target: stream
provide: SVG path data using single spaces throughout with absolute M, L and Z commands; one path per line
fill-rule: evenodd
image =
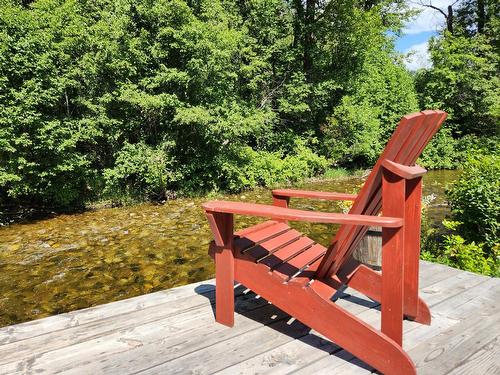
M 212 237 L 200 205 L 208 198 L 183 198 L 169 201 L 161 205 L 143 204 L 127 207 L 109 208 L 68 215 L 64 214 L 53 218 L 22 224 L 13 224 L 0 229 L 0 327 L 118 300 L 207 279 L 214 277 L 214 266 L 207 253 L 208 244 Z M 448 212 L 444 195 L 445 185 L 458 177 L 458 171 L 429 171 L 424 178 L 424 196 L 434 196 L 429 211 L 429 220 L 440 222 Z M 304 189 L 355 193 L 363 183 L 363 178 L 352 177 L 334 180 L 309 182 L 296 186 Z M 328 243 L 337 227 L 331 225 L 302 223 L 292 225 L 324 245 Z M 247 202 L 272 203 L 270 190 L 261 188 L 235 195 L 219 195 L 218 199 L 238 200 Z M 341 208 L 338 202 L 316 201 L 292 199 L 291 206 L 295 208 L 338 212 Z M 237 216 L 235 222 L 236 230 L 263 220 Z

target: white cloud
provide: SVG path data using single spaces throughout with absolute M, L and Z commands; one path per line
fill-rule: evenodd
M 418 5 L 418 0 L 412 1 L 410 0 L 409 3 L 412 7 L 423 10 L 420 14 L 409 21 L 403 30 L 404 34 L 417 34 L 422 32 L 437 31 L 445 24 L 445 18 L 439 11 Z M 432 5 L 441 9 L 446 13 L 448 4 L 449 6 L 454 1 L 446 0 L 422 0 L 423 3 L 427 4 L 431 3 Z
M 422 43 L 416 44 L 408 48 L 405 52 L 405 54 L 412 53 L 411 55 L 405 59 L 405 64 L 409 70 L 414 71 L 421 68 L 429 68 L 431 65 L 431 63 L 428 51 L 428 41 Z

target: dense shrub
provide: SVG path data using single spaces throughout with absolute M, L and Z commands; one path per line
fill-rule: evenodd
M 366 105 L 355 105 L 351 97 L 347 96 L 342 99 L 342 103 L 335 109 L 334 113 L 329 119 L 324 129 L 325 135 L 325 146 L 330 157 L 342 165 L 357 164 L 361 166 L 372 165 L 377 159 L 382 146 L 379 136 L 380 132 L 380 121 L 378 120 L 376 110 Z
M 221 168 L 226 185 L 226 189 L 230 191 L 237 191 L 243 188 L 248 188 L 258 185 L 272 187 L 281 184 L 287 184 L 300 181 L 305 178 L 314 176 L 325 171 L 328 165 L 328 161 L 323 157 L 316 154 L 299 139 L 295 139 L 293 150 L 287 154 L 282 151 L 271 152 L 267 151 L 255 151 L 248 147 L 241 150 L 237 157 L 230 161 L 225 161 Z
M 394 130 L 402 115 L 416 111 L 419 106 L 411 77 L 405 69 L 397 60 L 397 56 L 392 53 L 386 40 L 373 37 L 366 58 L 360 66 L 360 73 L 350 81 L 345 95 L 327 118 L 323 127 L 325 152 L 336 164 L 365 167 L 373 165 Z
M 434 261 L 462 269 L 489 275 L 500 276 L 500 193 L 500 156 L 497 154 L 470 158 L 466 163 L 458 181 L 454 182 L 447 190 L 447 196 L 451 207 L 452 221 L 444 220 L 441 227 L 431 223 L 426 218 L 424 209 L 422 228 L 422 259 Z
M 170 191 L 197 192 L 224 189 L 233 191 L 251 186 L 290 182 L 323 171 L 326 157 L 332 164 L 349 168 L 372 165 L 402 115 L 419 109 L 411 75 L 404 69 L 388 31 L 398 31 L 408 13 L 404 2 L 375 1 L 369 5 L 350 0 L 337 5 L 329 1 L 302 1 L 168 0 L 111 1 L 37 0 L 30 2 L 0 0 L 0 203 L 70 207 L 105 195 L 128 194 L 157 200 Z M 450 112 L 450 125 L 432 141 L 421 160 L 429 168 L 448 168 L 460 165 L 468 149 L 481 144 L 472 137 L 489 136 L 498 131 L 498 56 L 492 48 L 494 38 L 493 33 L 471 37 L 443 37 L 431 43 L 434 68 L 416 75 L 421 107 L 441 108 Z M 313 10 L 318 17 L 306 16 Z
M 460 154 L 457 148 L 457 141 L 452 137 L 451 132 L 448 128 L 441 128 L 435 136 L 431 140 L 424 150 L 418 161 L 419 165 L 429 169 L 452 169 L 457 167 L 460 162 L 457 158 Z
M 490 135 L 480 137 L 470 134 L 457 139 L 454 143 L 456 151 L 456 165 L 459 166 L 463 165 L 470 157 L 477 157 L 480 155 L 500 155 L 500 136 Z
M 464 270 L 494 276 L 500 276 L 500 250 L 498 246 L 490 251 L 486 250 L 484 243 L 469 242 L 456 232 L 457 228 L 463 223 L 445 220 L 443 224 L 448 233 L 437 237 L 435 231 L 427 232 L 424 242 L 425 246 L 420 258 L 427 260 L 447 265 Z
M 430 168 L 447 168 L 459 166 L 479 149 L 485 154 L 493 153 L 494 148 L 498 152 L 500 129 L 500 55 L 498 51 L 498 37 L 500 30 L 500 21 L 498 7 L 494 2 L 474 1 L 462 1 L 449 8 L 453 13 L 449 20 L 453 22 L 429 41 L 429 49 L 432 65 L 428 68 L 417 71 L 415 75 L 415 82 L 421 108 L 438 108 L 446 111 L 449 115 L 443 129 L 426 150 L 420 162 Z
M 499 71 L 500 56 L 495 45 L 500 23 L 491 23 L 491 28 L 488 33 L 469 35 L 464 34 L 462 30 L 457 29 L 455 35 L 445 31 L 440 37 L 431 39 L 429 48 L 432 62 L 432 67 L 417 73 L 416 78 L 417 89 L 422 107 L 443 109 L 450 114 L 446 124 L 453 132 L 455 136 L 470 134 L 487 136 L 499 134 L 500 106 L 500 96 L 498 88 L 500 84 Z M 496 15 L 492 15 L 492 21 Z
M 158 200 L 166 197 L 169 189 L 181 176 L 174 169 L 174 159 L 171 153 L 172 145 L 165 142 L 154 148 L 143 143 L 131 144 L 125 144 L 121 150 L 117 153 L 115 167 L 104 170 L 105 186 L 105 194 L 111 197 L 127 196 L 142 197 Z
M 488 251 L 499 245 L 500 239 L 500 154 L 472 158 L 464 165 L 464 169 L 459 179 L 451 186 L 447 192 L 448 199 L 450 203 L 454 220 L 460 222 L 459 231 L 468 242 L 485 243 L 485 250 Z
M 419 164 L 428 169 L 450 169 L 461 168 L 469 158 L 480 155 L 489 155 L 500 154 L 500 138 L 495 136 L 478 136 L 473 134 L 469 134 L 459 138 L 453 137 L 450 129 L 445 126 L 434 136 L 424 150 L 418 161 Z
M 387 31 L 399 29 L 407 11 L 404 4 L 381 2 L 367 6 L 355 1 L 348 1 L 337 8 L 332 2 L 203 0 L 198 1 L 168 0 L 109 1 L 39 0 L 32 1 L 0 0 L 0 203 L 58 206 L 73 206 L 86 200 L 122 194 L 158 200 L 170 190 L 192 192 L 222 189 L 237 190 L 258 184 L 269 185 L 296 180 L 323 171 L 326 161 L 317 154 L 330 155 L 322 145 L 326 133 L 330 145 L 336 136 L 335 131 L 323 133 L 322 128 L 332 114 L 338 116 L 345 148 L 334 148 L 332 155 L 339 160 L 361 159 L 369 163 L 399 116 L 413 109 L 414 91 L 408 91 L 409 75 L 398 62 Z M 375 114 L 373 129 L 364 130 L 362 122 Z M 368 113 L 360 118 L 351 111 L 361 108 Z M 320 17 L 306 17 L 312 5 Z M 320 143 L 311 146 L 316 137 Z
M 30 1 L 0 0 L 0 203 L 69 206 L 107 194 L 132 194 L 151 198 L 163 196 L 169 190 L 194 192 L 221 189 L 236 190 L 258 184 L 270 185 L 319 172 L 324 167 L 314 167 L 316 158 L 296 148 L 295 140 L 300 138 L 314 153 L 328 158 L 335 164 L 348 167 L 372 165 L 401 115 L 418 109 L 413 81 L 399 59 L 388 31 L 398 31 L 409 14 L 405 3 L 377 1 L 368 5 L 352 0 L 337 5 L 331 2 L 203 0 L 199 1 L 171 0 L 108 1 L 40 0 Z M 468 133 L 489 136 L 498 130 L 498 57 L 493 48 L 496 23 L 489 20 L 484 35 L 443 35 L 431 43 L 433 69 L 416 74 L 421 107 L 441 108 L 450 112 L 450 129 L 434 139 L 421 160 L 430 168 L 449 168 L 461 163 L 467 143 L 456 138 Z

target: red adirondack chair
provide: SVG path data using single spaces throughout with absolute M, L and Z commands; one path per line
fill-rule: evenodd
M 360 192 L 356 195 L 283 189 L 273 191 L 273 205 L 268 205 L 223 201 L 211 201 L 203 204 L 214 238 L 208 252 L 216 261 L 216 321 L 228 326 L 234 325 L 234 281 L 236 280 L 306 325 L 322 334 L 357 357 L 385 374 L 415 374 L 416 370 L 412 360 L 402 348 L 402 329 L 404 316 L 427 325 L 431 320 L 429 308 L 418 296 L 422 176 L 427 170 L 415 165 L 415 161 L 446 118 L 446 112 L 428 110 L 403 117 Z M 347 285 L 381 303 L 381 331 L 374 328 L 334 303 L 331 298 L 342 285 Z M 382 273 L 377 272 L 355 261 L 351 255 L 370 226 L 382 226 Z M 288 226 L 287 221 L 299 221 L 342 224 L 328 249 Z M 333 200 L 350 200 L 354 202 L 348 214 L 307 211 L 288 208 L 290 197 Z M 233 234 L 233 214 L 257 216 L 272 219 Z

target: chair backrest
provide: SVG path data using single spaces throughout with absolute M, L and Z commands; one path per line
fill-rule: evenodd
M 428 110 L 410 114 L 403 117 L 372 170 L 366 182 L 360 191 L 349 212 L 351 214 L 379 215 L 382 205 L 382 162 L 386 159 L 405 165 L 413 166 L 430 140 L 438 130 L 447 116 L 447 112 L 436 110 Z M 331 275 L 336 274 L 343 264 L 349 260 L 353 252 L 369 228 L 365 226 L 342 225 L 333 239 L 316 273 L 316 277 L 321 278 Z

